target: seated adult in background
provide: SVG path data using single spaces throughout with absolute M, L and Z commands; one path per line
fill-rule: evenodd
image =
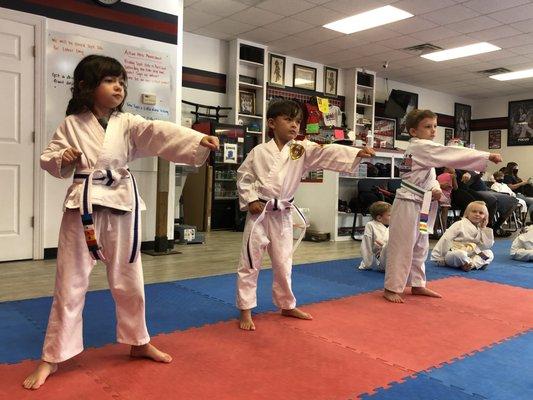
M 504 177 L 503 182 L 513 190 L 518 198 L 522 199 L 526 202 L 530 216 L 530 221 L 533 221 L 533 186 L 531 182 L 531 176 L 528 180 L 524 180 L 518 177 L 518 164 L 515 162 L 509 162 L 505 168 L 504 173 Z
M 474 198 L 485 202 L 489 212 L 489 225 L 494 231 L 495 236 L 500 237 L 508 237 L 512 233 L 501 230 L 501 225 L 511 216 L 513 212 L 519 205 L 517 199 L 508 195 L 509 194 L 499 193 L 489 190 L 482 178 L 483 173 L 472 171 L 456 170 L 458 184 L 459 188 L 466 191 L 471 194 Z M 499 214 L 497 219 L 494 217 L 497 210 Z

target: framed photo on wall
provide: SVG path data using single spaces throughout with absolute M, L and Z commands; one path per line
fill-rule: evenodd
M 315 91 L 316 89 L 316 83 L 317 69 L 312 67 L 295 64 L 293 66 L 293 87 Z
M 338 82 L 338 69 L 333 68 L 325 66 L 324 69 L 324 94 L 331 96 L 337 96 Z
M 533 99 L 528 100 L 514 101 L 509 102 L 508 118 L 509 122 L 507 141 L 507 146 L 514 146 L 533 145 Z
M 270 53 L 269 58 L 269 81 L 271 85 L 281 87 L 285 87 L 285 72 L 286 58 L 282 56 L 276 55 Z
M 374 147 L 394 149 L 394 141 L 396 130 L 396 120 L 391 118 L 375 117 L 374 122 Z
M 454 136 L 454 132 L 453 128 L 445 128 L 444 131 L 444 144 L 445 146 L 452 140 Z
M 488 135 L 488 148 L 491 149 L 500 149 L 501 147 L 501 130 L 489 130 Z
M 465 143 L 470 143 L 470 134 L 471 112 L 471 106 L 469 105 L 459 103 L 455 103 L 454 106 L 455 138 L 460 139 Z
M 239 90 L 239 114 L 248 114 L 255 115 L 255 92 L 251 91 L 243 90 Z
M 418 93 L 406 92 L 397 90 L 397 92 L 403 96 L 403 97 L 409 99 L 406 101 L 407 107 L 404 116 L 400 118 L 397 118 L 396 131 L 396 140 L 406 141 L 410 140 L 411 136 L 407 130 L 405 123 L 407 114 L 414 109 L 418 108 Z

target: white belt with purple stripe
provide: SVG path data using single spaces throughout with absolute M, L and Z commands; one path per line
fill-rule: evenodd
M 271 212 L 295 209 L 302 223 L 301 225 L 295 225 L 302 230 L 295 244 L 294 242 L 292 254 L 294 253 L 304 237 L 306 229 L 309 225 L 302 212 L 293 203 L 294 197 L 288 200 L 272 199 L 269 200 L 259 199 L 264 205 L 263 211 L 254 222 L 248 238 L 247 247 L 248 258 L 251 269 L 255 268 L 251 254 L 251 238 L 257 224 L 263 221 L 267 212 Z
M 82 198 L 80 202 L 80 211 L 85 237 L 90 254 L 93 259 L 105 261 L 101 246 L 98 243 L 92 214 L 93 212 L 93 207 L 91 199 L 91 193 L 92 185 L 96 184 L 114 187 L 125 182 L 121 181 L 126 178 L 131 187 L 133 210 L 132 215 L 133 221 L 133 227 L 131 235 L 132 250 L 128 262 L 131 263 L 135 262 L 138 256 L 140 247 L 140 234 L 139 230 L 140 214 L 140 199 L 137 184 L 135 179 L 128 168 L 120 168 L 112 170 L 107 169 L 87 170 L 80 171 L 74 175 L 74 183 L 82 183 Z
M 419 229 L 420 233 L 424 234 L 433 233 L 433 227 L 428 224 L 431 205 L 432 197 L 432 190 L 427 191 L 411 182 L 406 180 L 402 180 L 401 185 L 402 188 L 422 198 L 422 204 L 420 212 L 419 223 Z

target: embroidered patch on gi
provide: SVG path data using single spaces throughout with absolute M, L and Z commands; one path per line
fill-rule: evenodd
M 292 160 L 296 160 L 298 159 L 304 154 L 305 150 L 303 146 L 297 143 L 292 143 L 290 146 L 290 155 Z

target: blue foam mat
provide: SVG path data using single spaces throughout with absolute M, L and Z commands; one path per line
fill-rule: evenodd
M 467 393 L 480 395 L 490 399 L 499 400 L 529 400 L 533 399 L 533 330 L 525 334 L 515 337 L 466 358 L 457 360 L 440 368 L 433 369 L 423 374 L 433 379 L 437 379 L 447 385 L 458 387 Z
M 378 389 L 375 394 L 359 396 L 363 399 L 384 400 L 483 400 L 483 397 L 470 395 L 462 391 L 458 388 L 447 386 L 436 380 L 422 375 L 412 379 L 408 379 L 404 382 L 391 384 L 391 387 L 386 389 Z

